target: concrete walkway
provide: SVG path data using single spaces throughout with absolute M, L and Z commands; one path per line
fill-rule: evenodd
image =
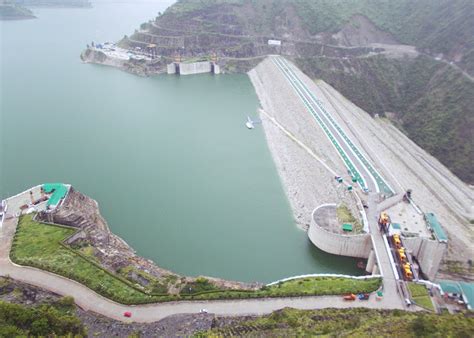
M 66 295 L 74 297 L 76 304 L 85 310 L 92 311 L 113 319 L 128 322 L 132 321 L 139 322 L 150 322 L 157 321 L 171 315 L 187 313 L 197 313 L 204 308 L 211 313 L 222 315 L 262 315 L 286 307 L 291 307 L 299 309 L 309 309 L 361 307 L 384 309 L 402 309 L 400 303 L 393 300 L 390 293 L 380 301 L 375 300 L 373 295 L 369 301 L 362 301 L 346 302 L 339 296 L 306 297 L 236 300 L 218 301 L 172 302 L 133 306 L 119 304 L 103 297 L 81 284 L 61 276 L 34 268 L 19 266 L 10 261 L 9 256 L 12 241 L 18 221 L 15 216 L 4 220 L 3 226 L 0 230 L 0 275 L 9 277 L 51 291 L 60 295 Z M 131 320 L 122 316 L 125 311 L 132 311 L 132 316 Z

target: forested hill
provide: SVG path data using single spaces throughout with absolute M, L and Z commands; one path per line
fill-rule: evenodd
M 92 3 L 88 0 L 8 0 L 18 5 L 25 6 L 35 6 L 56 7 L 90 7 Z
M 388 117 L 413 140 L 436 157 L 464 181 L 474 185 L 474 106 L 471 101 L 474 96 L 474 1 L 469 0 L 262 0 L 180 0 L 157 17 L 143 24 L 130 36 L 121 41 L 122 46 L 134 48 L 155 45 L 157 54 L 168 60 L 179 54 L 183 59 L 205 58 L 216 54 L 224 71 L 247 71 L 268 54 L 281 54 L 294 61 L 310 76 L 323 79 L 369 113 Z M 278 39 L 282 41 L 281 47 L 269 46 L 268 39 Z
M 30 10 L 26 8 L 12 3 L 11 1 L 1 0 L 0 3 L 0 20 L 14 20 L 29 19 L 36 18 Z
M 216 24 L 227 21 L 241 27 L 242 31 L 257 32 L 264 34 L 274 34 L 279 32 L 281 23 L 288 26 L 289 30 L 296 29 L 293 33 L 303 33 L 304 37 L 313 36 L 323 33 L 336 33 L 356 14 L 364 15 L 384 31 L 391 33 L 400 43 L 414 45 L 425 52 L 458 63 L 472 75 L 474 74 L 474 0 L 359 0 L 199 0 L 179 0 L 174 6 L 170 7 L 166 14 L 185 18 L 190 12 L 211 20 L 207 23 L 211 29 L 213 17 L 218 20 Z M 292 22 L 281 22 L 283 18 L 292 20 Z M 299 18 L 294 18 L 292 11 L 297 14 Z M 208 10 L 210 15 L 205 15 Z

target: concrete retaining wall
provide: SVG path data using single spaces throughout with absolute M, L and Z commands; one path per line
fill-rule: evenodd
M 176 64 L 174 63 L 172 63 L 167 65 L 167 74 L 176 74 Z
M 212 72 L 212 67 L 210 62 L 196 62 L 194 63 L 180 63 L 179 67 L 179 71 L 180 75 L 187 75 L 204 73 L 208 73 Z
M 335 207 L 335 205 L 321 205 L 313 211 L 313 213 L 310 226 L 308 230 L 308 237 L 315 246 L 324 251 L 333 254 L 352 257 L 363 258 L 368 259 L 372 247 L 372 243 L 370 234 L 350 235 L 344 235 L 331 232 L 318 225 L 315 220 L 315 216 L 318 212 L 322 212 L 324 208 L 331 207 Z
M 191 75 L 194 74 L 209 73 L 220 74 L 220 66 L 217 64 L 205 61 L 206 62 L 184 63 L 172 63 L 167 65 L 167 73 L 170 74 Z
M 447 248 L 447 244 L 443 242 L 438 242 L 438 241 L 425 238 L 417 237 L 412 238 L 403 238 L 403 243 L 406 248 L 415 256 L 419 264 L 422 271 L 428 279 L 433 280 L 435 277 Z

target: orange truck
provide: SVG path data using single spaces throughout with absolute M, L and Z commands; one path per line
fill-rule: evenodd
M 413 278 L 413 274 L 412 272 L 410 263 L 405 263 L 402 268 L 403 269 L 403 273 L 405 277 L 408 281 L 411 281 Z
M 402 247 L 397 250 L 398 257 L 401 263 L 405 263 L 407 261 L 406 252 L 405 254 L 405 249 L 406 248 Z
M 402 247 L 401 242 L 400 235 L 396 234 L 395 233 L 392 237 L 393 245 L 394 243 L 395 248 L 400 249 Z

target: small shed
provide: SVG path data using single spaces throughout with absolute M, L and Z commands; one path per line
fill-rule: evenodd
M 346 232 L 351 232 L 353 231 L 353 227 L 352 224 L 348 223 L 344 223 L 343 225 L 342 223 L 342 230 Z

